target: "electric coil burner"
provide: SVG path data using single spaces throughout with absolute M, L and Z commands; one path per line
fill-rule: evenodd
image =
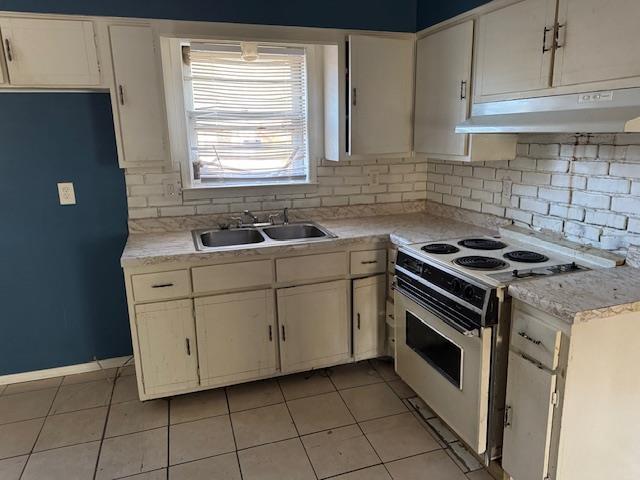
M 509 267 L 508 263 L 498 258 L 481 256 L 467 256 L 456 258 L 453 262 L 456 264 L 465 268 L 476 270 L 499 270 Z
M 458 245 L 471 249 L 480 250 L 497 250 L 502 249 L 507 247 L 507 244 L 500 241 L 486 238 L 471 238 L 469 239 L 465 239 L 458 242 Z
M 451 254 L 456 253 L 460 251 L 460 249 L 453 245 L 445 243 L 433 243 L 435 244 L 430 244 L 422 247 L 421 250 L 427 253 L 438 254 Z
M 504 255 L 504 258 L 513 261 L 525 263 L 541 263 L 546 262 L 550 259 L 546 256 L 537 252 L 522 250 L 518 250 L 509 252 Z

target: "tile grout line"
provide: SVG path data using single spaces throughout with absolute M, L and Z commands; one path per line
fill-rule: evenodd
M 297 434 L 297 438 L 302 446 L 309 463 L 317 480 L 319 478 L 318 474 L 310 458 L 306 448 L 302 441 L 301 436 L 292 414 L 289 408 L 284 392 L 280 383 L 279 379 L 277 379 L 276 382 L 284 400 L 285 409 L 286 408 L 291 420 L 295 430 Z
M 41 427 L 28 455 L 28 457 L 22 470 L 19 477 L 20 479 L 23 476 L 34 449 L 44 428 L 47 419 L 52 409 L 61 387 L 63 379 L 61 377 L 60 383 L 56 389 L 56 393 L 53 398 L 50 405 L 46 415 L 45 416 Z
M 222 387 L 223 389 L 228 412 L 229 420 L 231 427 L 231 431 L 234 443 L 236 462 L 238 466 L 239 471 L 241 480 L 244 478 L 239 458 L 238 451 L 238 447 L 233 426 L 232 414 L 229 401 L 227 387 Z
M 168 397 L 167 400 L 167 455 L 167 459 L 165 473 L 166 480 L 169 480 L 169 473 L 170 455 L 171 447 L 170 449 L 171 435 L 171 405 L 174 397 Z
M 100 440 L 100 444 L 98 450 L 98 454 L 96 460 L 93 476 L 93 480 L 96 480 L 97 474 L 97 470 L 99 463 L 102 451 L 103 444 L 105 440 L 106 431 L 109 419 L 115 387 L 119 377 L 117 374 L 112 381 L 112 386 L 108 404 L 102 433 Z

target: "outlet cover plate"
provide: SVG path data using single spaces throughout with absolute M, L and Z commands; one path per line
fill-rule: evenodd
M 63 182 L 57 184 L 59 196 L 60 205 L 75 205 L 76 201 L 74 187 L 72 182 Z

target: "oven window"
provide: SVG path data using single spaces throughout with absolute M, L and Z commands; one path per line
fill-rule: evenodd
M 406 344 L 432 366 L 438 370 L 443 376 L 458 388 L 462 389 L 462 373 L 463 351 L 460 347 L 423 322 L 415 315 L 407 311 L 406 314 Z

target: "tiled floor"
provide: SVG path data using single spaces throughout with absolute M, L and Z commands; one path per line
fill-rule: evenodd
M 143 403 L 138 400 L 133 368 L 84 374 L 0 387 L 0 480 L 68 480 L 128 478 L 132 480 L 296 480 L 332 478 L 346 480 L 491 480 L 451 433 L 415 398 L 415 394 L 394 374 L 392 364 L 382 359 L 301 374 Z

